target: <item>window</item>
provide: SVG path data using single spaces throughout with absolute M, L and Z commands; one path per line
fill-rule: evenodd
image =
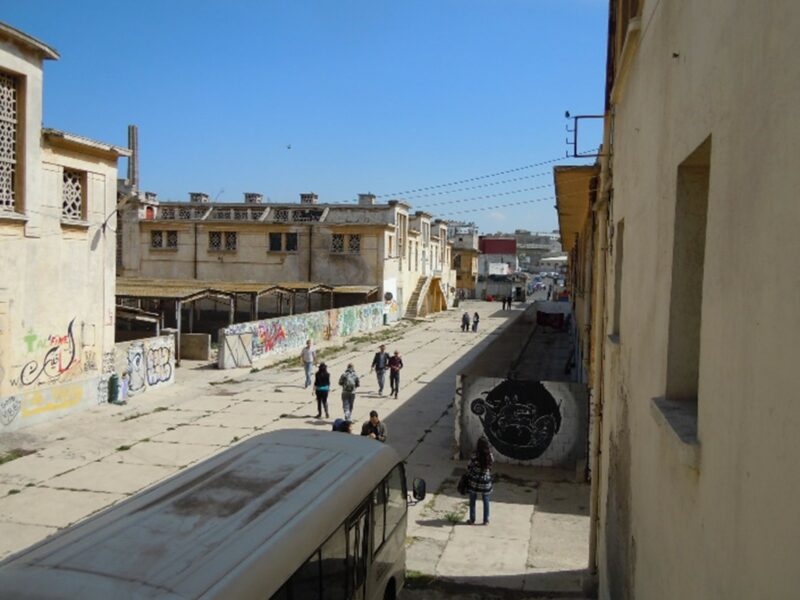
M 288 233 L 284 235 L 286 240 L 285 243 L 285 248 L 287 252 L 296 252 L 298 249 L 298 233 Z
M 344 526 L 342 526 L 321 546 L 321 561 L 322 585 L 325 600 L 345 600 L 347 596 L 346 562 L 347 558 L 346 536 Z
M 702 311 L 702 301 L 710 172 L 711 137 L 709 137 L 678 167 L 673 247 L 667 358 L 666 400 L 693 401 L 696 407 L 698 393 Z
M 224 236 L 225 238 L 225 251 L 235 251 L 237 248 L 237 232 L 225 232 Z
M 150 247 L 153 249 L 161 249 L 165 248 L 170 249 L 177 249 L 178 245 L 178 232 L 174 230 L 164 231 L 155 230 L 150 232 Z
M 167 231 L 166 243 L 166 247 L 176 249 L 178 246 L 178 232 L 173 230 L 171 231 Z
M 619 337 L 620 333 L 621 305 L 621 290 L 623 261 L 624 243 L 624 221 L 620 220 L 617 225 L 614 234 L 614 297 L 612 329 L 612 335 Z
M 284 222 L 288 221 L 289 213 L 288 209 L 276 209 L 275 214 L 274 220 L 277 222 Z
M 292 598 L 307 600 L 319 600 L 321 596 L 321 575 L 320 568 L 319 551 L 317 551 L 294 573 L 291 579 Z
M 214 231 L 209 232 L 209 250 L 214 251 L 220 251 L 222 248 L 222 232 Z
M 453 269 L 461 269 L 461 255 L 456 255 L 453 260 Z
M 151 231 L 151 248 L 161 248 L 163 243 L 163 231 Z
M 269 246 L 269 251 L 274 252 L 278 252 L 282 250 L 282 235 L 283 234 L 279 233 L 272 232 L 268 234 Z
M 0 71 L 0 212 L 19 212 L 17 185 L 17 162 L 18 112 L 18 78 Z
M 360 235 L 350 235 L 348 238 L 348 251 L 352 254 L 356 254 L 360 253 L 361 247 L 361 239 Z
M 344 253 L 344 234 L 332 234 L 331 251 L 333 253 Z
M 401 465 L 397 465 L 392 471 L 387 479 L 386 526 L 386 537 L 390 536 L 394 529 L 402 520 L 405 515 L 407 508 L 404 473 Z
M 388 239 L 388 257 L 393 257 L 394 255 L 394 236 L 389 234 Z
M 62 199 L 62 216 L 63 220 L 76 221 L 84 220 L 86 216 L 86 204 L 85 200 L 86 182 L 86 172 L 64 169 L 63 174 Z
M 348 551 L 347 560 L 349 592 L 351 597 L 356 597 L 356 592 L 360 590 L 366 581 L 369 540 L 367 504 L 347 525 L 347 545 Z
M 374 527 L 373 528 L 373 553 L 376 554 L 383 544 L 385 537 L 385 513 L 386 491 L 386 481 L 382 481 L 374 491 L 372 496 L 373 506 L 372 510 Z

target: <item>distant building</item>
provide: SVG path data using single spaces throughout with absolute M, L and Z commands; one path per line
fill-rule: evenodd
M 516 230 L 514 236 L 517 243 L 517 253 L 520 269 L 529 272 L 538 272 L 544 270 L 546 265 L 541 262 L 543 258 L 548 258 L 562 255 L 560 236 L 559 232 L 532 232 L 525 230 Z
M 453 262 L 452 266 L 456 273 L 456 287 L 461 298 L 475 298 L 475 290 L 478 276 L 479 236 L 477 228 L 473 223 L 448 223 L 448 238 L 453 248 Z
M 60 56 L 46 44 L 0 22 L 0 259 L 0 433 L 20 428 L 106 401 L 110 374 L 114 369 L 114 220 L 118 157 L 129 155 L 128 150 L 53 129 L 42 129 L 43 60 L 56 60 Z
M 513 236 L 491 235 L 493 236 L 479 236 L 479 242 L 478 273 L 476 287 L 476 297 L 484 298 L 488 295 L 494 295 L 500 293 L 499 289 L 492 292 L 489 288 L 490 277 L 505 277 L 515 273 L 519 270 L 516 241 Z

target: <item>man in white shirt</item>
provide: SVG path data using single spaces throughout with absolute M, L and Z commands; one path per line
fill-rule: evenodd
M 300 358 L 304 366 L 306 379 L 305 380 L 305 388 L 312 384 L 312 376 L 314 365 L 316 361 L 316 352 L 312 346 L 312 342 L 309 338 L 306 343 L 306 345 L 301 352 Z

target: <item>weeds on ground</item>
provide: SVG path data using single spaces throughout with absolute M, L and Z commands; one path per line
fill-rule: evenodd
M 454 511 L 445 513 L 444 517 L 449 523 L 453 524 L 457 524 L 462 522 L 465 515 L 465 511 Z
M 29 450 L 18 448 L 9 451 L 3 454 L 0 454 L 0 465 L 28 455 L 35 453 L 35 450 Z
M 413 570 L 407 570 L 405 576 L 405 586 L 411 589 L 421 589 L 426 587 L 435 581 L 436 577 L 433 575 L 425 574 L 419 571 Z
M 230 377 L 223 380 L 209 382 L 209 385 L 214 386 L 229 384 L 237 384 L 242 383 L 242 381 L 236 380 Z
M 10 495 L 19 494 L 21 490 L 17 489 L 10 489 L 7 493 L 7 495 Z
M 237 442 L 241 439 L 237 436 L 234 436 L 231 441 L 230 443 L 232 444 Z
M 120 452 L 130 450 L 131 446 L 129 445 L 121 445 L 116 448 L 116 451 Z

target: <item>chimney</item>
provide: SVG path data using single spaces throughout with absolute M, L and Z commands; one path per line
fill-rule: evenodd
M 145 200 L 149 202 L 157 202 L 157 193 L 148 191 L 144 193 L 145 197 Z
M 247 204 L 261 204 L 264 198 L 263 194 L 257 193 L 249 193 L 245 192 L 244 195 L 244 202 Z
M 205 193 L 196 192 L 192 192 L 189 194 L 190 198 L 190 202 L 195 203 L 209 203 L 209 195 Z
M 314 193 L 300 193 L 300 204 L 318 204 L 318 195 Z
M 127 176 L 128 182 L 134 192 L 138 190 L 139 180 L 139 167 L 138 162 L 139 158 L 138 147 L 138 127 L 135 125 L 128 125 L 128 147 L 131 151 L 131 155 L 128 160 L 128 169 Z
M 358 205 L 375 205 L 376 201 L 376 195 L 369 193 L 364 194 L 358 194 Z

